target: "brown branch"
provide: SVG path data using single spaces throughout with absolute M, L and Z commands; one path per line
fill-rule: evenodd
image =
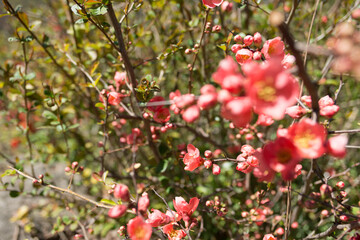
M 49 184 L 42 182 L 42 185 L 40 186 L 48 187 L 62 193 L 67 193 L 81 199 L 94 205 L 97 207 L 98 207 L 109 209 L 113 207 L 111 206 L 100 203 L 97 202 L 79 194 L 74 192 L 69 189 L 67 189 L 61 188 L 51 184 Z M 20 175 L 30 180 L 35 181 L 39 181 L 39 182 L 41 181 L 13 167 L 9 166 L 7 167 L 9 168 L 16 171 L 18 175 Z
M 283 23 L 278 26 L 278 27 L 281 32 L 282 32 L 283 36 L 283 37 L 288 44 L 290 49 L 296 60 L 296 64 L 298 68 L 298 73 L 309 93 L 311 97 L 312 101 L 312 108 L 315 114 L 314 118 L 318 121 L 319 115 L 319 105 L 318 103 L 319 97 L 317 92 L 318 88 L 317 84 L 312 81 L 310 77 L 307 73 L 305 66 L 303 63 L 304 62 L 302 57 L 298 50 L 297 50 L 294 39 L 289 30 L 287 24 Z
M 198 54 L 200 50 L 205 33 L 207 20 L 209 15 L 210 9 L 207 9 L 206 11 L 206 15 L 204 20 L 203 27 L 200 39 L 199 45 L 199 49 L 197 49 L 194 55 L 192 63 L 190 69 L 189 68 L 190 72 L 188 87 L 188 92 L 191 93 L 192 89 L 193 77 L 193 73 L 194 67 L 197 57 Z
M 315 235 L 309 236 L 306 237 L 305 240 L 314 239 L 318 239 L 323 238 L 329 236 L 333 233 L 333 231 L 337 230 L 341 230 L 345 229 L 350 230 L 359 229 L 360 227 L 360 223 L 357 221 L 352 222 L 347 224 L 337 224 L 335 223 L 329 228 L 323 232 L 319 233 Z
M 328 131 L 328 134 L 336 134 L 351 133 L 359 133 L 360 131 L 360 129 L 352 129 L 350 130 L 342 130 Z

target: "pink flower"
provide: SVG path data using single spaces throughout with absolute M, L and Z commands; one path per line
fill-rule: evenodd
M 280 37 L 276 37 L 276 38 L 268 40 L 264 43 L 262 50 L 262 52 L 267 60 L 268 59 L 275 57 L 278 57 L 282 59 L 284 58 L 284 51 L 285 47 L 283 42 L 282 42 Z
M 227 56 L 226 58 L 221 61 L 220 60 L 219 66 L 217 70 L 212 76 L 216 83 L 217 83 L 224 89 L 229 91 L 230 93 L 237 94 L 242 90 L 243 83 L 244 81 L 243 77 L 239 72 L 238 66 L 231 56 Z
M 115 83 L 117 90 L 118 91 L 121 86 L 124 85 L 127 79 L 126 72 L 116 72 L 114 78 Z
M 195 197 L 190 199 L 189 203 L 188 203 L 181 197 L 175 197 L 175 199 L 173 201 L 174 207 L 178 214 L 183 217 L 185 215 L 189 217 L 191 217 L 191 216 L 196 209 L 198 205 L 200 200 L 199 199 Z
M 286 108 L 294 104 L 299 93 L 299 87 L 298 83 L 292 75 L 285 71 L 283 69 L 278 59 L 273 59 L 261 65 L 254 62 L 252 62 L 243 66 L 243 70 L 247 76 L 245 87 L 247 94 L 251 100 L 251 103 L 254 107 L 254 111 L 259 114 L 264 114 L 269 116 L 276 120 L 280 120 L 284 117 Z
M 267 143 L 264 147 L 262 151 L 262 156 L 261 161 L 264 165 L 264 167 L 268 166 L 271 169 L 277 172 L 281 172 L 284 179 L 286 172 L 294 172 L 295 167 L 301 160 L 298 151 L 296 147 L 291 140 L 283 137 L 279 137 L 275 141 Z M 290 180 L 287 177 L 286 180 Z
M 166 100 L 162 97 L 160 96 L 156 96 L 154 97 L 151 99 L 150 99 L 149 103 L 151 103 L 160 102 Z M 150 111 L 155 112 L 163 107 L 163 105 L 158 105 L 156 106 L 149 106 L 147 107 Z
M 198 100 L 197 103 L 198 106 L 202 109 L 208 109 L 216 105 L 217 101 L 217 95 L 215 87 L 212 85 L 209 84 L 205 85 L 200 89 L 201 95 Z
M 312 100 L 310 96 L 305 95 L 300 98 L 300 99 L 306 106 L 311 108 L 312 106 Z
M 256 124 L 258 125 L 265 126 L 269 126 L 273 124 L 274 122 L 274 120 L 270 117 L 266 115 L 262 114 L 261 113 L 258 117 Z
M 127 230 L 129 237 L 130 235 L 131 240 L 149 240 L 151 237 L 152 233 L 152 229 L 151 225 L 145 222 L 141 216 L 137 216 L 129 221 L 127 225 Z
M 174 100 L 175 104 L 178 108 L 183 109 L 191 105 L 195 102 L 195 95 L 191 94 L 185 94 L 183 95 L 174 97 Z
M 188 144 L 187 149 L 188 153 L 186 154 L 185 155 L 183 161 L 186 166 L 184 169 L 189 171 L 193 171 L 194 170 L 203 164 L 203 160 L 204 161 L 200 155 L 200 151 L 191 144 Z
M 157 110 L 156 110 L 154 115 L 153 117 L 154 121 L 158 122 L 159 123 L 165 123 L 169 121 L 170 119 L 170 113 L 168 108 L 161 108 Z
M 315 122 L 310 119 L 306 118 L 307 119 L 303 119 L 298 123 L 293 124 L 288 130 L 288 137 L 292 140 L 294 144 L 298 149 L 301 158 L 316 158 L 320 157 L 324 154 L 326 150 L 325 148 L 326 132 L 323 126 Z
M 284 58 L 281 63 L 282 63 L 282 64 L 284 68 L 285 69 L 289 69 L 294 65 L 295 61 L 296 61 L 294 56 L 289 54 L 288 54 L 284 56 Z
M 200 110 L 198 106 L 196 105 L 195 105 L 188 107 L 182 114 L 182 116 L 183 120 L 189 123 L 191 123 L 195 121 L 199 118 L 200 114 Z
M 209 94 L 213 94 L 216 93 L 216 89 L 213 85 L 209 84 L 204 85 L 200 90 L 200 93 L 203 95 Z
M 171 222 L 180 221 L 182 218 L 183 217 L 176 212 L 171 210 L 171 212 L 168 210 L 167 209 L 166 215 L 170 217 L 171 221 Z
M 231 12 L 233 8 L 233 4 L 232 2 L 224 1 L 221 5 L 221 7 L 222 11 Z
M 109 92 L 107 95 L 108 99 L 108 103 L 112 105 L 119 105 L 122 99 L 123 95 L 117 92 Z
M 170 221 L 171 223 L 171 218 L 167 215 L 158 210 L 154 209 L 152 209 L 152 213 L 150 214 L 149 215 L 147 221 L 146 219 L 146 223 L 149 223 L 152 227 L 156 227 L 164 225 L 169 223 Z
M 185 237 L 186 235 L 185 231 L 181 230 L 176 230 L 173 228 L 174 224 L 169 224 L 163 227 L 163 231 L 166 235 L 167 234 L 169 240 L 179 240 Z
M 128 202 L 130 200 L 130 196 L 128 187 L 126 185 L 122 184 L 117 184 L 114 190 L 114 197 L 122 200 L 123 201 Z
M 285 113 L 287 114 L 292 118 L 297 119 L 303 116 L 307 112 L 306 109 L 305 109 L 300 106 L 296 106 L 298 105 L 294 106 L 293 106 L 286 108 Z
M 266 234 L 263 239 L 264 240 L 276 240 L 276 238 L 271 234 Z
M 211 8 L 215 8 L 213 7 L 220 6 L 222 4 L 223 0 L 203 0 L 203 4 L 208 7 Z
M 244 173 L 249 173 L 255 168 L 248 163 L 247 162 L 246 163 L 244 158 L 244 161 L 244 162 L 239 162 L 236 167 L 236 170 L 240 171 Z M 243 158 L 239 155 L 237 158 L 237 160 L 242 160 Z
M 126 213 L 127 207 L 128 206 L 122 205 L 117 205 L 115 206 L 108 211 L 108 216 L 111 218 L 118 218 L 122 216 Z
M 342 158 L 345 157 L 346 153 L 346 145 L 348 141 L 348 140 L 347 136 L 343 135 L 339 135 L 334 137 L 329 138 L 326 146 L 329 153 L 331 155 L 338 158 Z
M 320 115 L 325 116 L 330 118 L 334 115 L 339 111 L 339 106 L 335 105 L 334 101 L 328 95 L 324 97 L 323 97 L 319 100 L 320 114 Z
M 238 97 L 224 104 L 223 105 L 221 109 L 221 115 L 225 118 L 232 121 L 236 127 L 244 127 L 251 121 L 252 115 L 252 105 L 250 99 L 247 97 Z
M 150 204 L 150 199 L 149 201 L 148 195 L 145 191 L 139 199 L 138 202 L 138 211 L 142 212 L 146 212 Z
M 239 64 L 242 65 L 244 64 L 252 61 L 253 53 L 253 52 L 248 49 L 244 48 L 242 49 L 238 51 L 237 51 L 236 55 L 236 59 Z

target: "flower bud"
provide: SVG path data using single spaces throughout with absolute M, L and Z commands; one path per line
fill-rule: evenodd
M 253 36 L 249 35 L 247 35 L 244 39 L 244 43 L 246 46 L 250 46 L 253 42 L 254 40 Z
M 127 207 L 124 205 L 116 205 L 115 207 L 111 208 L 108 212 L 108 216 L 111 218 L 118 218 L 122 216 L 126 213 Z
M 125 202 L 128 202 L 130 200 L 130 196 L 128 187 L 126 185 L 122 184 L 117 184 L 114 190 L 114 197 L 120 199 Z
M 214 175 L 219 175 L 221 173 L 221 169 L 220 166 L 216 165 L 218 164 L 213 164 L 213 166 L 212 171 Z

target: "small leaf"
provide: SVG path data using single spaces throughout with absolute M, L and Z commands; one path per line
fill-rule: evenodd
M 28 27 L 29 23 L 28 17 L 26 13 L 22 12 L 18 12 L 17 15 L 24 24 Z
M 42 115 L 44 117 L 47 119 L 52 120 L 57 120 L 57 116 L 53 113 L 47 110 L 45 110 Z
M 7 169 L 1 176 L 2 177 L 16 174 L 16 171 L 11 169 Z
M 113 201 L 108 199 L 101 199 L 101 201 L 99 202 L 103 203 L 114 206 L 117 204 Z
M 24 76 L 24 79 L 28 81 L 29 80 L 31 80 L 35 78 L 36 76 L 37 75 L 33 72 L 34 73 L 30 73 Z
M 88 22 L 88 20 L 84 18 L 82 18 L 78 19 L 75 23 L 76 24 L 83 24 L 87 22 Z

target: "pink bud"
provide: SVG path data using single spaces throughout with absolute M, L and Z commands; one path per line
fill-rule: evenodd
M 297 229 L 299 225 L 298 222 L 294 222 L 291 224 L 291 228 L 296 229 Z
M 213 164 L 213 166 L 212 171 L 214 175 L 219 175 L 221 173 L 221 169 L 220 166 L 216 165 L 218 164 Z
M 75 169 L 78 165 L 78 162 L 73 162 L 71 166 L 73 168 L 71 169 Z
M 186 49 L 185 52 L 185 54 L 189 55 L 190 54 L 193 52 L 192 49 Z
M 253 42 L 254 40 L 253 36 L 249 35 L 247 35 L 244 39 L 244 43 L 246 46 L 250 46 Z
M 117 184 L 114 190 L 114 197 L 122 200 L 123 201 L 128 202 L 130 200 L 130 196 L 128 187 L 126 185 L 122 184 Z
M 242 46 L 239 44 L 235 44 L 231 46 L 231 51 L 236 54 L 241 48 L 242 50 Z
M 234 41 L 238 43 L 242 43 L 243 39 L 242 39 L 241 35 L 237 34 L 239 35 L 234 36 Z
M 71 171 L 70 167 L 65 167 L 64 171 L 66 172 L 70 172 Z
M 221 30 L 221 26 L 219 25 L 215 25 L 214 27 L 213 25 L 212 32 L 220 32 Z
M 212 161 L 210 160 L 205 160 L 204 163 L 205 168 L 208 169 L 212 166 Z
M 256 32 L 254 35 L 254 43 L 256 46 L 260 46 L 262 42 L 262 37 L 260 33 Z
M 204 153 L 204 155 L 206 158 L 211 159 L 212 157 L 212 152 L 210 150 L 206 150 Z
M 127 207 L 124 205 L 116 205 L 115 207 L 111 208 L 108 212 L 108 216 L 111 218 L 118 218 L 122 216 L 126 213 Z
M 147 208 L 148 209 L 150 202 L 149 197 L 148 199 L 148 195 L 145 191 L 145 194 L 144 192 L 140 198 L 139 197 L 138 206 L 138 210 L 141 212 L 146 212 Z
M 281 227 L 280 227 L 276 229 L 275 232 L 277 235 L 283 235 L 285 232 L 283 228 Z
M 253 58 L 255 60 L 261 60 L 262 55 L 260 51 L 256 51 L 255 53 L 254 51 Z
M 340 189 L 344 188 L 345 187 L 345 183 L 342 181 L 340 181 L 336 183 L 336 186 Z
M 286 108 L 286 109 L 285 113 L 289 115 L 291 118 L 296 119 L 297 119 L 303 116 L 306 112 L 306 110 L 300 106 L 294 106 L 290 107 Z
M 321 211 L 321 215 L 324 219 L 324 217 L 328 217 L 329 215 L 329 214 L 328 210 L 323 210 Z
M 345 222 L 349 220 L 349 217 L 345 215 L 342 215 L 339 217 L 341 221 Z

